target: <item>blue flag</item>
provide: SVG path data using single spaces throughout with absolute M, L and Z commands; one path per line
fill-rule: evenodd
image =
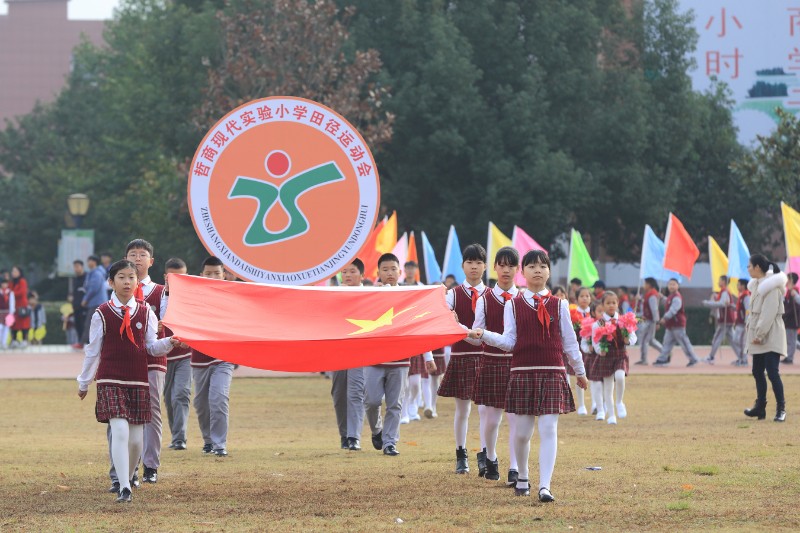
M 683 276 L 675 272 L 668 270 L 663 267 L 663 263 L 665 252 L 665 245 L 663 241 L 658 238 L 649 225 L 645 225 L 640 266 L 640 279 L 651 277 L 657 280 L 663 281 L 674 278 L 681 282 L 683 281 Z
M 437 282 L 442 281 L 442 272 L 436 259 L 434 250 L 429 241 L 424 231 L 421 232 L 422 239 L 424 263 L 425 269 L 426 281 L 429 285 Z
M 466 278 L 462 266 L 462 252 L 455 228 L 452 224 L 449 231 L 443 264 L 442 282 L 446 276 L 451 274 L 455 276 L 456 280 L 459 284 L 464 282 Z
M 727 274 L 729 278 L 742 279 L 749 279 L 749 275 L 747 269 L 747 265 L 749 261 L 750 253 L 748 248 L 735 222 L 731 219 L 731 224 L 729 241 L 728 254 L 729 265 Z

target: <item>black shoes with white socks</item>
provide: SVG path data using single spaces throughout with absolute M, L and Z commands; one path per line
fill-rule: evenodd
M 479 476 L 489 480 L 495 481 L 500 479 L 499 468 L 499 459 L 489 460 L 484 449 L 476 455 L 479 468 Z M 527 479 L 520 479 L 517 470 L 509 469 L 506 485 L 513 488 L 516 496 L 530 496 L 530 486 Z M 462 447 L 456 448 L 456 467 L 455 472 L 458 474 L 467 474 L 469 471 L 469 467 L 467 455 L 467 450 Z M 543 487 L 539 489 L 538 496 L 539 501 L 543 503 L 548 503 L 556 501 L 549 488 Z

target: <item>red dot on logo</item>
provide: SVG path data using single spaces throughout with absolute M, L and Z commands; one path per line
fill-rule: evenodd
M 281 177 L 288 173 L 290 166 L 290 161 L 288 155 L 280 151 L 273 151 L 266 157 L 266 170 L 272 175 L 276 177 Z

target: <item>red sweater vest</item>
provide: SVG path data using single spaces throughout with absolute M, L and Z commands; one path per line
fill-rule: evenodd
M 791 295 L 788 290 L 784 296 L 784 313 L 783 317 L 784 323 L 786 329 L 796 329 L 800 328 L 800 304 L 795 303 Z
M 148 327 L 148 307 L 139 302 L 136 311 L 131 317 L 131 327 L 136 344 L 131 343 L 126 334 L 122 336 L 120 332 L 123 322 L 122 316 L 106 302 L 97 308 L 103 321 L 103 341 L 100 354 L 100 360 L 96 376 L 97 383 L 117 386 L 149 388 L 148 371 L 148 361 L 149 357 L 146 350 L 146 335 Z
M 728 307 L 724 308 L 718 308 L 718 323 L 729 324 L 734 324 L 735 320 L 735 312 L 733 307 L 729 305 Z M 723 290 L 714 294 L 714 301 L 720 301 Z M 725 288 L 724 292 L 728 294 L 729 302 L 732 301 L 732 297 L 729 291 Z
M 160 310 L 161 302 L 165 289 L 164 285 L 156 284 L 154 287 L 145 299 L 145 303 L 151 308 L 158 319 L 160 320 Z M 162 356 L 152 357 L 149 359 L 148 370 L 156 370 L 166 372 L 167 359 L 167 355 Z M 164 338 L 164 332 L 157 334 L 157 338 Z
M 454 310 L 458 317 L 458 321 L 466 327 L 471 328 L 474 323 L 475 318 L 475 314 L 472 308 L 472 293 L 462 285 L 459 286 L 452 289 L 454 297 Z M 479 355 L 483 353 L 480 348 L 472 345 L 463 340 L 461 340 L 452 345 L 451 352 L 451 356 L 466 355 Z M 484 291 L 478 295 L 486 294 L 488 289 L 484 288 Z M 503 329 L 501 325 L 499 332 Z
M 649 321 L 653 321 L 654 317 L 649 305 L 650 298 L 654 296 L 658 298 L 658 292 L 654 289 L 650 289 L 645 293 L 642 306 L 642 315 L 645 320 Z
M 511 371 L 564 372 L 565 368 L 562 356 L 563 348 L 560 326 L 560 300 L 552 295 L 548 297 L 544 304 L 551 318 L 550 323 L 546 330 L 540 323 L 535 309 L 521 294 L 512 300 L 517 328 L 517 339 L 512 358 L 511 365 Z M 547 367 L 545 368 L 529 368 L 531 367 Z
M 746 320 L 746 310 L 744 306 L 744 301 L 745 297 L 750 296 L 750 292 L 746 290 L 739 294 L 737 301 L 735 315 L 735 325 L 744 325 Z
M 666 307 L 668 311 L 675 297 L 681 297 L 681 307 L 675 316 L 665 321 L 665 327 L 670 329 L 675 328 L 686 328 L 686 317 L 682 298 L 679 291 L 676 291 L 675 293 L 668 296 L 666 302 Z
M 5 325 L 5 319 L 9 312 L 10 308 L 10 298 L 11 290 L 0 292 L 0 320 L 4 321 L 0 325 Z
M 484 292 L 483 299 L 485 307 L 485 329 L 489 331 L 498 332 L 502 332 L 504 328 L 504 312 L 505 300 L 498 298 L 493 291 L 488 289 Z M 511 354 L 504 352 L 500 349 L 484 343 L 483 348 L 484 354 L 488 356 L 501 357 L 511 357 Z

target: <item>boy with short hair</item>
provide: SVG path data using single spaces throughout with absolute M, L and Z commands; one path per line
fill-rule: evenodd
M 641 356 L 639 361 L 634 364 L 641 365 L 648 365 L 647 352 L 649 347 L 654 347 L 660 353 L 663 348 L 662 344 L 655 338 L 655 336 L 660 318 L 659 309 L 659 304 L 660 296 L 658 290 L 658 283 L 653 277 L 649 277 L 644 280 L 644 294 L 642 302 L 642 321 L 639 326 Z
M 794 272 L 787 273 L 788 280 L 786 286 L 786 291 L 784 297 L 784 307 L 785 311 L 783 317 L 787 338 L 787 356 L 780 361 L 784 364 L 793 364 L 793 359 L 797 346 L 797 331 L 800 326 L 800 293 L 798 293 L 796 286 L 798 282 L 798 274 Z
M 728 278 L 725 274 L 719 277 L 718 283 L 720 290 L 716 292 L 712 295 L 712 299 L 703 301 L 704 306 L 713 310 L 714 317 L 716 326 L 709 355 L 701 362 L 714 365 L 715 354 L 726 337 L 732 342 L 732 331 L 735 319 L 734 312 L 735 308 L 728 287 Z
M 190 363 L 191 349 L 184 346 L 176 346 L 167 355 L 167 368 L 164 385 L 164 399 L 171 436 L 170 449 L 179 450 L 187 450 L 187 441 L 186 434 L 191 392 L 191 379 L 192 373 Z M 164 317 L 168 308 L 169 292 L 169 276 L 173 274 L 187 274 L 187 268 L 185 262 L 179 258 L 170 258 L 165 264 L 165 290 L 160 309 L 160 317 Z M 172 336 L 173 332 L 168 327 L 162 326 L 165 336 Z
M 731 344 L 738 359 L 731 364 L 738 366 L 748 366 L 747 355 L 745 348 L 745 326 L 747 318 L 750 312 L 750 293 L 747 286 L 750 279 L 739 279 L 737 285 L 739 296 L 736 304 L 733 334 Z
M 366 414 L 373 431 L 373 446 L 377 449 L 382 449 L 384 455 L 393 456 L 400 455 L 396 447 L 399 439 L 399 431 L 403 400 L 410 363 L 410 358 L 366 367 L 364 373 L 366 396 Z M 378 266 L 379 278 L 384 286 L 397 286 L 400 274 L 400 265 L 399 260 L 394 254 L 386 253 L 378 259 Z M 377 434 L 375 430 L 379 427 L 379 420 L 381 404 L 385 397 L 386 412 L 381 430 Z M 433 355 L 428 351 L 424 356 L 427 365 L 433 365 Z
M 204 443 L 202 454 L 212 454 L 218 457 L 227 457 L 227 436 L 229 424 L 229 403 L 230 387 L 234 368 L 234 364 L 211 357 L 192 348 L 191 358 L 192 376 L 195 386 L 194 405 Z M 217 256 L 209 256 L 203 261 L 202 266 L 201 276 L 210 279 L 224 280 L 224 264 Z
M 450 359 L 438 392 L 439 396 L 455 398 L 454 431 L 456 447 L 456 474 L 465 474 L 469 472 L 466 447 L 468 426 L 473 391 L 483 351 L 463 340 L 450 347 Z M 465 274 L 465 282 L 446 291 L 446 300 L 450 309 L 456 312 L 459 323 L 469 328 L 474 322 L 477 302 L 487 289 L 482 280 L 486 267 L 486 250 L 479 244 L 471 244 L 462 251 L 462 267 Z M 481 450 L 478 454 L 479 471 L 485 469 L 484 439 L 481 435 Z
M 668 281 L 669 296 L 666 301 L 666 312 L 658 323 L 666 327 L 662 351 L 653 366 L 665 366 L 669 364 L 671 350 L 677 344 L 682 348 L 689 361 L 686 366 L 690 367 L 697 364 L 699 360 L 686 333 L 686 316 L 682 296 L 679 291 L 680 286 L 677 279 L 673 278 Z

